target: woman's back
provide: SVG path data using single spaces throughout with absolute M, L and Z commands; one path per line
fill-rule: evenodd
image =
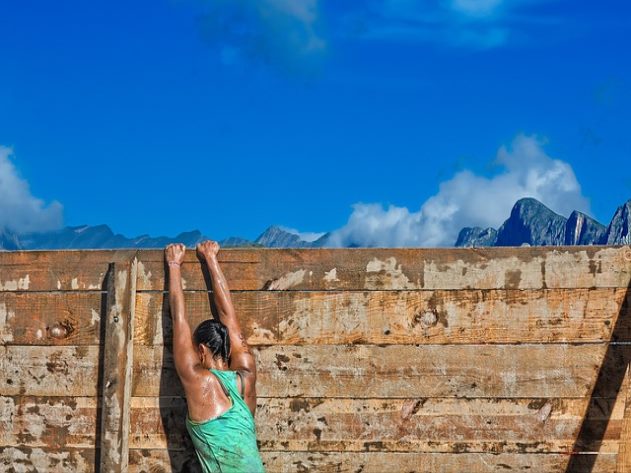
M 250 410 L 238 391 L 237 386 L 237 372 L 230 370 L 218 370 L 209 370 L 215 375 L 232 404 L 230 408 L 219 416 L 204 422 L 194 422 L 187 416 L 186 423 L 187 429 L 195 447 L 198 458 L 204 472 L 220 472 L 224 473 L 233 472 L 249 472 L 253 473 L 264 472 L 262 461 L 256 443 L 256 435 L 254 419 Z

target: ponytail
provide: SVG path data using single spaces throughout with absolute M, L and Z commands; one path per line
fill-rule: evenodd
M 212 354 L 213 358 L 221 358 L 227 363 L 229 363 L 230 351 L 230 341 L 228 329 L 224 324 L 217 320 L 212 319 L 208 319 L 199 324 L 194 333 L 194 340 L 196 344 L 204 344 L 209 348 Z

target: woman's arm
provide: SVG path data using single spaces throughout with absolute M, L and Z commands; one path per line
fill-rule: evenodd
M 183 382 L 190 380 L 194 377 L 196 367 L 200 362 L 192 338 L 191 330 L 185 315 L 184 296 L 182 286 L 180 266 L 184 258 L 185 248 L 184 244 L 169 244 L 165 250 L 165 257 L 167 262 L 169 278 L 169 304 L 173 327 L 173 344 L 174 362 L 178 375 Z
M 256 367 L 255 360 L 248 346 L 239 324 L 234 308 L 227 282 L 218 262 L 217 255 L 220 246 L 215 241 L 205 241 L 197 246 L 197 250 L 201 257 L 206 263 L 210 274 L 214 301 L 220 321 L 228 328 L 231 348 L 230 369 L 239 371 L 243 374 L 245 383 L 245 398 L 252 411 L 256 404 L 255 384 L 256 380 Z

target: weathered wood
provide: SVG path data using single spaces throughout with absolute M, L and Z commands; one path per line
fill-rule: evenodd
M 9 345 L 99 345 L 101 314 L 104 310 L 105 300 L 105 293 L 89 291 L 85 292 L 21 293 L 13 292 L 0 292 L 0 344 Z
M 565 288 L 627 287 L 631 276 L 631 269 L 627 263 L 631 258 L 631 247 L 576 246 L 565 247 L 478 248 L 400 249 L 231 249 L 220 251 L 219 258 L 231 289 L 236 290 L 370 290 L 436 289 L 530 289 Z M 139 290 L 161 290 L 165 289 L 163 255 L 161 251 L 139 250 Z M 203 276 L 200 263 L 193 252 L 188 251 L 182 270 L 186 290 L 206 290 L 208 285 Z
M 91 473 L 95 471 L 95 449 L 54 448 L 42 447 L 43 448 L 19 447 L 0 447 L 0 471 L 10 473 L 38 473 L 42 472 L 51 473 Z
M 0 252 L 0 292 L 7 291 L 52 291 L 56 290 L 67 291 L 99 290 L 105 289 L 104 280 L 110 263 L 118 261 L 127 261 L 134 257 L 136 250 L 70 250 L 66 251 L 40 251 Z
M 257 360 L 258 375 L 257 390 L 259 395 L 267 397 L 341 397 L 348 398 L 387 397 L 398 398 L 423 397 L 586 397 L 591 392 L 607 346 L 603 344 L 556 344 L 552 345 L 463 345 L 375 346 L 371 345 L 287 346 L 282 345 L 257 348 L 253 351 Z M 148 347 L 136 345 L 133 396 L 181 395 L 182 391 L 174 369 L 171 353 L 167 347 Z M 617 395 L 608 391 L 603 386 L 604 391 L 597 396 L 610 397 Z
M 103 414 L 102 414 L 100 447 L 101 451 L 100 464 L 101 471 L 117 473 L 126 472 L 128 467 L 128 446 L 133 353 L 134 313 L 137 272 L 137 262 L 135 258 L 129 262 L 113 264 L 108 283 L 107 314 L 105 321 L 103 348 L 104 354 L 102 384 L 102 396 Z
M 511 471 L 529 471 L 534 473 L 563 472 L 569 455 L 559 454 L 479 454 L 462 453 L 456 454 L 432 453 L 352 452 L 302 452 L 279 451 L 275 452 L 261 452 L 267 473 L 309 472 L 313 471 L 329 473 L 373 473 L 396 472 L 433 473 L 485 473 Z M 146 473 L 180 471 L 181 466 L 191 456 L 182 451 L 172 452 L 164 450 L 130 449 L 130 473 Z M 615 467 L 616 454 L 602 454 L 598 455 L 593 468 L 578 469 L 571 473 L 611 473 Z M 173 458 L 173 470 L 170 462 L 169 453 Z
M 562 289 L 531 291 L 506 290 L 418 291 L 317 291 L 266 292 L 260 291 L 233 291 L 233 300 L 245 334 L 250 345 L 289 344 L 429 344 L 599 342 L 611 339 L 613 327 L 618 316 L 631 316 L 630 312 L 620 313 L 627 289 Z M 155 292 L 137 293 L 135 343 L 154 346 L 164 344 L 162 329 L 166 330 L 166 342 L 169 346 L 172 336 L 167 294 Z M 207 292 L 186 292 L 185 297 L 187 318 L 192 327 L 212 316 Z M 616 333 L 617 341 L 631 340 L 631 334 L 628 329 Z
M 606 344 L 552 345 L 465 345 L 375 346 L 371 345 L 275 346 L 254 348 L 259 370 L 258 394 L 267 397 L 301 396 L 314 397 L 396 397 L 584 397 L 589 395 L 606 349 Z M 0 393 L 4 395 L 95 396 L 98 362 L 98 347 L 44 347 L 0 346 Z M 136 345 L 134 352 L 133 396 L 182 395 L 170 352 L 166 347 L 145 347 Z M 604 385 L 597 397 L 615 397 Z M 617 360 L 610 360 L 609 364 L 614 365 Z
M 257 436 L 261 450 L 324 451 L 389 451 L 434 452 L 557 453 L 571 451 L 588 399 L 463 399 L 443 398 L 391 399 L 260 398 L 257 410 Z M 0 446 L 94 448 L 97 436 L 97 402 L 96 398 L 11 396 L 0 398 Z M 185 427 L 186 403 L 183 398 L 146 398 L 132 397 L 129 448 L 164 448 L 187 445 L 188 441 Z M 583 451 L 617 452 L 624 407 L 624 401 L 612 399 L 600 399 L 591 403 L 590 414 L 596 420 L 605 422 L 611 416 L 602 444 L 582 445 Z
M 99 347 L 95 346 L 0 346 L 0 395 L 67 396 L 97 396 L 97 390 Z
M 571 451 L 586 408 L 587 399 L 465 399 L 443 398 L 387 399 L 261 398 L 258 402 L 256 418 L 258 439 L 261 450 L 322 451 L 388 451 L 431 452 L 558 453 Z M 133 397 L 132 402 L 132 417 L 130 439 L 130 448 L 166 448 L 173 445 L 186 445 L 188 435 L 185 428 L 186 404 L 182 398 L 143 398 Z M 611 418 L 602 443 L 582 445 L 582 451 L 617 453 L 624 406 L 624 402 L 611 399 L 600 399 L 591 403 L 590 412 L 596 420 L 605 422 L 611 410 Z
M 86 397 L 43 397 L 21 396 L 0 396 L 0 447 L 13 446 L 62 449 L 66 447 L 79 448 L 95 448 L 96 444 L 97 432 L 100 428 L 97 424 L 97 399 Z
M 619 439 L 619 454 L 617 460 L 616 473 L 631 473 L 631 381 L 631 366 L 627 366 L 625 382 L 627 382 L 620 391 L 619 398 L 626 400 L 620 438 Z
M 427 249 L 225 249 L 220 251 L 219 258 L 232 290 L 283 289 L 304 290 L 445 289 L 516 289 L 626 287 L 631 277 L 631 270 L 625 262 L 631 261 L 630 247 L 585 247 L 480 248 L 474 249 L 453 248 Z M 0 279 L 0 291 L 94 290 L 102 288 L 108 263 L 127 260 L 138 254 L 140 264 L 138 290 L 165 290 L 163 252 L 159 250 L 79 250 L 75 251 L 33 251 L 0 253 L 0 265 L 3 269 Z M 190 249 L 182 269 L 187 289 L 203 290 L 208 287 L 201 272 L 201 263 Z

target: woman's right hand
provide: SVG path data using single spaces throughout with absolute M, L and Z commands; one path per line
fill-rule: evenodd
M 165 248 L 165 257 L 168 265 L 172 263 L 179 265 L 183 262 L 184 257 L 186 248 L 184 244 L 178 243 L 170 244 Z

